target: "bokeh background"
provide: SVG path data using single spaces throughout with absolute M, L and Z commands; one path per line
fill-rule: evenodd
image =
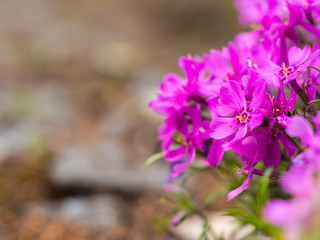
M 167 72 L 182 73 L 177 64 L 179 57 L 188 53 L 201 55 L 211 48 L 219 49 L 230 41 L 240 29 L 237 23 L 237 14 L 232 1 L 206 0 L 54 0 L 0 0 L 0 221 L 0 239 L 8 240 L 113 239 L 143 240 L 148 239 L 182 239 L 167 228 L 167 217 L 173 214 L 162 187 L 169 173 L 165 162 L 158 162 L 147 168 L 143 167 L 143 162 L 160 148 L 157 138 L 157 128 L 163 119 L 147 108 L 148 102 L 155 97 L 158 85 Z M 200 176 L 189 184 L 196 197 L 201 197 L 215 187 L 210 177 Z

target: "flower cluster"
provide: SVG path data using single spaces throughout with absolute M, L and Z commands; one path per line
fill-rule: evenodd
M 252 31 L 238 34 L 233 41 L 221 50 L 212 50 L 201 57 L 180 57 L 179 64 L 185 75 L 183 78 L 175 74 L 167 74 L 160 86 L 160 92 L 155 100 L 150 103 L 150 108 L 165 116 L 163 124 L 159 129 L 159 139 L 162 143 L 164 157 L 171 165 L 170 181 L 181 176 L 190 164 L 199 156 L 213 166 L 219 165 L 225 152 L 231 150 L 239 154 L 239 159 L 243 164 L 237 173 L 244 173 L 246 177 L 243 184 L 227 194 L 228 200 L 233 199 L 249 187 L 254 175 L 263 175 L 263 170 L 258 170 L 257 165 L 263 164 L 265 168 L 274 168 L 279 174 L 278 166 L 286 160 L 288 172 L 284 171 L 283 175 L 280 179 L 281 185 L 285 191 L 293 196 L 293 200 L 273 200 L 266 206 L 265 213 L 269 221 L 285 229 L 294 229 L 298 232 L 303 221 L 311 214 L 313 208 L 320 196 L 318 175 L 320 170 L 320 134 L 320 113 L 317 114 L 316 102 L 320 95 L 317 88 L 320 83 L 319 71 L 320 65 L 320 50 L 318 45 L 320 41 L 320 0 L 237 0 L 236 4 L 240 12 L 240 23 L 252 26 Z M 295 239 L 296 233 L 288 230 L 288 239 Z M 311 126 L 316 126 L 316 134 Z M 303 206 L 304 211 L 296 211 Z M 300 139 L 303 146 L 297 140 Z
M 311 119 L 316 128 L 316 132 L 314 132 L 312 125 L 304 118 L 300 116 L 296 116 L 292 117 L 290 122 L 287 127 L 287 131 L 291 136 L 299 138 L 305 147 L 305 150 L 294 158 L 291 160 L 292 165 L 289 171 L 283 174 L 280 182 L 284 190 L 294 197 L 289 200 L 278 199 L 276 200 L 272 200 L 265 206 L 265 215 L 268 220 L 274 224 L 281 226 L 284 230 L 287 239 L 300 239 L 302 232 L 311 232 L 312 222 L 318 223 L 320 215 L 319 214 L 320 206 L 319 202 L 320 198 L 320 181 L 319 177 L 320 169 L 320 148 L 319 144 L 320 136 L 320 112 L 318 112 L 316 116 Z M 313 226 L 317 229 L 318 229 L 318 226 Z

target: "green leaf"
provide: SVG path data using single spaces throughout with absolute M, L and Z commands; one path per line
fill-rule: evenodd
M 263 207 L 265 203 L 269 200 L 269 195 L 268 188 L 270 176 L 272 172 L 272 169 L 270 168 L 266 170 L 264 175 L 261 180 L 261 182 L 257 190 L 256 198 L 255 199 L 255 203 L 258 217 L 259 216 L 261 216 Z
M 262 231 L 278 240 L 279 239 L 281 239 L 281 234 L 280 230 L 276 227 L 267 223 L 261 219 L 254 215 L 249 213 L 245 210 L 240 208 L 234 208 L 229 208 L 224 210 L 224 212 L 228 214 L 236 217 L 244 224 L 251 224 L 257 228 L 257 229 Z
M 226 214 L 231 215 L 233 216 L 242 218 L 246 220 L 250 219 L 253 216 L 250 214 L 245 210 L 240 208 L 234 207 L 230 208 L 228 208 L 224 210 L 223 210 Z
M 320 102 L 320 99 L 315 99 L 315 100 L 308 102 L 308 105 L 312 103 Z
M 177 201 L 177 207 L 178 209 L 192 212 L 196 212 L 197 210 L 197 209 L 194 204 L 193 204 L 190 196 L 185 192 L 181 192 L 173 194 L 172 193 L 172 197 Z
M 148 158 L 144 163 L 144 166 L 148 166 L 156 161 L 164 158 L 164 156 L 163 152 L 158 152 L 160 153 L 157 153 Z
M 243 224 L 251 224 L 257 228 L 257 229 L 262 231 L 267 234 L 274 237 L 277 240 L 281 239 L 281 234 L 280 230 L 276 227 L 267 223 L 261 219 L 260 219 L 253 215 L 246 212 L 245 210 L 241 209 L 233 209 L 230 211 L 230 209 L 225 209 L 228 210 L 224 212 L 230 212 L 230 214 L 240 219 Z
M 271 238 L 261 237 L 249 237 L 242 240 L 267 240 Z

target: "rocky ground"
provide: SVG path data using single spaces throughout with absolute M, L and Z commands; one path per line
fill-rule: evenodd
M 148 102 L 155 97 L 157 86 L 166 72 L 175 71 L 180 72 L 177 65 L 178 57 L 187 53 L 202 54 L 212 48 L 221 48 L 237 33 L 236 14 L 231 1 L 203 0 L 199 1 L 185 0 L 174 1 L 164 0 L 121 0 L 66 1 L 34 0 L 25 1 L 13 0 L 2 0 L 0 4 L 0 211 L 0 239 L 11 240 L 37 239 L 41 240 L 72 239 L 129 239 L 180 239 L 167 226 L 166 218 L 172 214 L 171 203 L 162 188 L 167 176 L 167 165 L 163 162 L 158 162 L 147 168 L 143 167 L 144 160 L 160 149 L 157 140 L 157 129 L 162 119 L 147 108 Z M 195 179 L 191 188 L 200 197 L 214 186 L 210 177 Z

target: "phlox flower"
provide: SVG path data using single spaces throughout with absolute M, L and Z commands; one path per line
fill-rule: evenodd
M 289 120 L 289 118 L 286 113 L 286 112 L 291 111 L 294 107 L 296 103 L 297 95 L 294 90 L 291 90 L 290 96 L 286 100 L 286 95 L 285 93 L 282 85 L 280 85 L 280 89 L 278 90 L 277 97 L 275 97 L 271 94 L 267 92 L 266 91 L 266 96 L 262 105 L 263 110 L 270 120 L 269 125 L 271 129 L 276 121 L 278 123 L 283 127 L 286 126 Z
M 199 88 L 199 77 L 203 75 L 203 65 L 202 60 L 198 59 L 194 60 L 190 56 L 187 58 L 182 56 L 179 61 L 180 66 L 185 73 L 186 79 L 183 78 L 175 74 L 169 74 L 164 77 L 164 82 L 160 83 L 159 90 L 160 88 L 160 92 L 157 96 L 157 99 L 149 103 L 149 107 L 158 113 L 168 116 L 171 112 L 173 108 L 179 110 L 187 106 L 191 100 L 195 100 L 196 102 L 205 103 L 198 90 Z
M 210 125 L 212 132 L 209 136 L 215 139 L 225 139 L 229 141 L 228 137 L 232 135 L 232 141 L 235 141 L 244 137 L 250 128 L 251 130 L 259 126 L 262 122 L 262 116 L 259 108 L 263 100 L 265 88 L 264 80 L 262 79 L 256 82 L 255 89 L 251 102 L 247 103 L 243 91 L 238 83 L 234 81 L 229 81 L 229 86 L 225 86 L 221 87 L 219 98 L 214 98 L 208 101 L 209 106 L 212 117 L 213 118 Z
M 237 52 L 233 43 L 229 43 L 229 46 L 222 49 L 222 51 L 215 50 L 211 50 L 209 54 L 204 54 L 203 58 L 205 66 L 209 73 L 211 78 L 215 80 L 214 82 L 218 89 L 219 90 L 222 85 L 230 80 L 239 81 L 241 80 L 241 75 L 242 67 L 239 62 L 239 56 Z
M 203 152 L 204 148 L 203 142 L 209 139 L 208 131 L 209 131 L 209 121 L 202 121 L 200 108 L 197 104 L 197 106 L 190 106 L 185 109 L 183 114 L 178 111 L 174 111 L 164 120 L 164 124 L 160 127 L 159 132 L 159 140 L 163 140 L 162 147 L 165 159 L 170 162 L 174 162 L 173 167 L 172 177 L 176 177 L 183 172 L 188 165 L 194 160 L 195 156 L 196 148 Z M 177 138 L 175 139 L 175 133 L 178 133 Z M 175 141 L 179 144 L 175 147 Z
M 305 91 L 308 97 L 308 100 L 311 101 L 315 99 L 316 97 L 320 98 L 320 95 L 317 88 L 317 85 L 320 85 L 319 71 L 313 68 L 314 67 L 318 69 L 320 68 L 320 65 L 319 50 L 317 50 L 315 55 L 310 63 L 310 67 L 307 72 L 306 72 L 298 77 L 297 80 L 298 83 L 301 88 L 301 89 L 305 89 Z
M 248 167 L 247 168 L 243 168 L 237 172 L 240 173 L 245 173 L 246 175 L 245 179 L 242 185 L 239 187 L 235 189 L 228 193 L 227 197 L 228 201 L 232 200 L 245 190 L 247 190 L 249 187 L 252 180 L 254 169 L 253 167 Z
M 320 129 L 318 123 L 318 122 L 320 118 L 320 112 L 318 112 L 316 116 L 316 117 L 312 119 L 315 121 L 317 127 L 315 133 L 312 126 L 304 117 L 300 116 L 294 116 L 291 118 L 289 123 L 286 129 L 286 132 L 291 136 L 296 137 L 300 139 L 302 144 L 312 150 L 320 152 L 320 144 L 319 146 L 320 138 Z
M 258 174 L 258 170 L 253 167 L 258 163 L 261 159 L 266 167 L 272 167 L 276 168 L 279 164 L 281 159 L 281 154 L 280 141 L 290 157 L 294 155 L 296 148 L 286 136 L 278 129 L 274 128 L 266 130 L 260 129 L 256 131 L 248 133 L 244 138 L 235 142 L 231 144 L 231 147 L 236 153 L 241 154 L 240 160 L 246 163 L 237 173 L 245 173 L 246 177 L 244 183 L 240 186 L 232 191 L 228 195 L 228 200 L 231 200 L 240 194 L 240 193 L 248 188 L 251 182 L 253 174 Z
M 307 9 L 311 7 L 315 7 L 319 5 L 320 5 L 320 1 L 318 0 L 287 0 L 289 4 L 299 6 L 305 8 L 303 9 Z
M 264 217 L 271 223 L 278 226 L 283 229 L 285 238 L 287 240 L 300 240 L 303 232 L 310 223 L 311 217 L 314 211 L 318 211 L 319 209 L 318 201 L 320 196 L 319 192 L 320 188 L 320 183 L 316 176 L 319 172 L 311 165 L 294 165 L 288 172 L 283 175 L 280 181 L 282 187 L 285 191 L 293 196 L 293 198 L 289 200 L 275 199 L 271 200 L 264 208 Z
M 283 13 L 282 12 L 281 5 L 281 1 L 277 0 L 268 0 L 264 1 L 258 0 L 237 0 L 236 2 L 236 6 L 238 9 L 240 13 L 240 15 L 239 19 L 241 24 L 245 25 L 262 22 L 264 17 L 271 15 L 269 14 L 280 15 L 280 17 Z
M 319 145 L 320 135 L 320 112 L 318 112 L 316 116 L 312 118 L 312 120 L 316 127 L 316 131 L 314 131 L 312 126 L 303 116 L 293 116 L 290 120 L 286 129 L 286 132 L 291 136 L 299 138 L 302 144 L 307 147 L 304 151 L 293 158 L 290 170 L 282 175 L 280 182 L 283 189 L 293 197 L 293 198 L 289 200 L 275 199 L 270 201 L 264 208 L 264 215 L 269 222 L 278 226 L 284 230 L 285 239 L 292 240 L 298 240 L 305 233 L 307 233 L 306 226 L 312 224 L 312 215 L 319 210 L 320 188 L 320 181 L 319 177 L 320 169 L 320 149 Z
M 285 84 L 286 85 L 290 82 L 294 80 L 300 75 L 304 73 L 308 70 L 308 67 L 313 60 L 319 55 L 319 48 L 316 44 L 312 50 L 310 46 L 306 45 L 303 49 L 297 47 L 293 47 L 289 49 L 288 56 L 288 62 L 286 63 L 282 62 L 280 66 L 271 61 L 266 62 L 263 66 L 257 70 L 261 76 L 265 78 L 265 79 L 269 79 L 268 85 L 273 85 L 279 88 L 282 87 L 282 83 Z M 280 79 L 283 83 L 279 82 L 278 79 Z

